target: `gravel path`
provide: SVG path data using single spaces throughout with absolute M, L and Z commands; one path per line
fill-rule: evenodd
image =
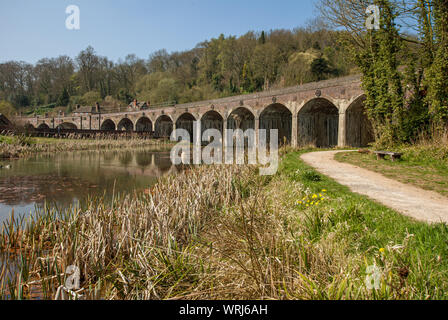
M 341 184 L 349 187 L 352 192 L 359 193 L 379 202 L 401 213 L 417 220 L 431 223 L 440 222 L 448 223 L 448 199 L 434 192 L 428 191 L 387 178 L 377 173 L 349 164 L 339 162 L 333 159 L 335 154 L 343 151 L 326 151 L 324 152 L 316 152 L 304 154 L 301 158 L 307 163 L 323 174 L 327 175 Z

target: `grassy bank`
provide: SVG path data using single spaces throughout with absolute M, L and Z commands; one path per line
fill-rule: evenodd
M 447 299 L 448 246 L 446 242 L 448 229 L 445 225 L 429 225 L 414 221 L 361 196 L 353 194 L 346 188 L 312 170 L 300 160 L 300 152 L 291 152 L 283 156 L 278 175 L 261 178 L 254 167 L 200 167 L 162 180 L 147 193 L 115 198 L 109 205 L 95 200 L 72 216 L 49 209 L 27 222 L 17 220 L 4 227 L 0 240 L 1 249 L 16 256 L 19 272 L 8 282 L 0 282 L 0 296 L 12 294 L 14 298 L 29 298 L 36 293 L 46 298 L 54 297 L 56 288 L 65 282 L 64 271 L 68 265 L 77 265 L 81 270 L 82 295 L 88 298 L 129 299 L 441 299 Z M 381 277 L 378 290 L 369 290 L 365 283 L 368 267 L 374 265 L 379 268 Z M 0 273 L 7 274 L 9 266 L 5 263 L 0 269 Z
M 50 138 L 34 138 L 23 136 L 4 136 L 0 135 L 0 159 L 8 159 L 24 157 L 38 153 L 49 152 L 51 153 L 65 151 L 96 150 L 102 150 L 130 148 L 150 146 L 162 150 L 167 150 L 172 146 L 171 142 L 162 140 L 148 140 L 136 138 L 124 138 L 112 139 L 105 135 L 99 135 L 94 139 L 80 139 L 70 138 L 66 139 Z
M 417 144 L 415 145 L 406 145 L 395 148 L 392 150 L 404 153 L 402 159 L 394 162 L 387 160 L 378 161 L 374 154 L 359 153 L 355 152 L 336 154 L 335 159 L 341 162 L 345 162 L 373 171 L 383 174 L 385 176 L 407 184 L 411 184 L 424 189 L 434 191 L 448 197 L 448 144 Z

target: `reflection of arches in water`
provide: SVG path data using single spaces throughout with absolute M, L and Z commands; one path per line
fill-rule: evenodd
M 157 168 L 163 173 L 167 172 L 173 165 L 172 164 L 169 153 L 155 153 L 154 156 L 154 163 Z
M 292 114 L 289 109 L 285 106 L 281 104 L 276 103 L 269 106 L 264 109 L 260 116 L 260 129 L 266 129 L 266 139 L 268 143 L 270 140 L 270 130 L 274 129 L 278 129 L 278 136 L 279 144 L 283 144 L 286 139 L 286 143 L 290 143 L 292 134 Z
M 75 124 L 67 122 L 65 122 L 57 126 L 57 129 L 72 130 L 77 130 L 77 126 Z
M 39 125 L 37 129 L 40 130 L 45 131 L 43 130 L 48 130 L 51 128 L 45 123 L 43 123 Z
M 132 131 L 134 130 L 134 126 L 131 120 L 127 118 L 123 118 L 119 123 L 117 127 L 117 130 L 120 131 Z
M 251 111 L 246 108 L 242 107 L 240 107 L 232 112 L 228 118 L 227 128 L 230 129 L 243 129 L 241 130 L 245 131 L 248 129 L 254 129 L 255 127 L 255 117 Z
M 155 137 L 160 138 L 165 138 L 170 137 L 173 130 L 173 123 L 172 119 L 168 116 L 166 115 L 162 115 L 156 120 L 155 127 Z
M 103 158 L 105 162 L 112 162 L 117 158 L 117 154 L 119 154 L 115 151 L 107 151 L 103 153 Z
M 154 154 L 150 152 L 147 152 L 141 151 L 136 153 L 136 162 L 140 167 L 145 168 L 149 166 L 151 166 L 153 159 Z
M 110 119 L 108 119 L 104 121 L 101 126 L 101 130 L 106 131 L 114 131 L 116 130 L 116 126 L 114 122 Z
M 176 129 L 183 129 L 187 131 L 188 132 L 190 137 L 190 141 L 193 142 L 193 127 L 194 123 L 192 122 L 196 121 L 195 117 L 192 114 L 188 113 L 184 113 L 177 119 L 176 124 Z
M 136 131 L 139 132 L 152 132 L 153 128 L 152 127 L 152 123 L 150 119 L 146 117 L 141 117 L 136 123 Z
M 305 146 L 310 144 L 319 147 L 329 147 L 336 146 L 338 143 L 339 110 L 333 103 L 326 99 L 322 98 L 315 98 L 306 103 L 300 111 L 298 115 L 298 129 L 299 145 Z
M 364 104 L 366 97 L 367 96 L 363 95 L 358 98 L 351 104 L 346 111 L 346 145 L 353 147 L 366 147 L 370 143 L 375 141 L 374 137 L 373 128 L 371 123 L 368 118 Z
M 125 151 L 120 153 L 118 157 L 119 161 L 122 165 L 127 166 L 131 163 L 133 159 L 133 155 L 131 151 Z

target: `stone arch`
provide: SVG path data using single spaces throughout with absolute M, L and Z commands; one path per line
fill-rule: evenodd
M 284 104 L 275 103 L 270 105 L 263 110 L 260 115 L 260 129 L 265 129 L 267 142 L 271 141 L 270 140 L 270 129 L 278 129 L 278 134 L 279 144 L 282 145 L 286 142 L 287 144 L 291 143 L 292 133 L 292 113 Z
M 117 130 L 120 131 L 125 131 L 130 132 L 134 130 L 134 125 L 132 121 L 128 118 L 124 118 L 122 119 L 121 119 L 117 126 Z
M 339 110 L 333 102 L 326 98 L 314 98 L 306 103 L 300 110 L 298 114 L 298 141 L 300 146 L 313 145 L 320 148 L 325 147 L 332 147 L 338 145 L 339 117 Z
M 155 137 L 160 138 L 166 138 L 170 137 L 173 130 L 173 120 L 167 115 L 162 115 L 157 118 L 157 119 L 155 123 Z
M 100 129 L 104 131 L 114 131 L 116 130 L 116 126 L 114 121 L 110 119 L 106 119 L 101 125 L 101 127 Z
M 144 117 L 139 118 L 136 123 L 136 128 L 135 128 L 137 132 L 152 132 L 153 128 L 152 125 L 153 125 L 151 120 L 147 117 L 143 116 Z
M 375 141 L 373 129 L 372 125 L 367 116 L 366 111 L 364 104 L 366 97 L 365 95 L 361 95 L 352 102 L 349 106 L 346 111 L 346 145 L 353 147 L 366 147 L 370 143 Z
M 46 123 L 40 123 L 42 124 L 38 125 L 37 130 L 41 130 L 42 131 L 46 130 L 50 130 L 49 124 L 48 126 Z
M 216 129 L 221 132 L 221 136 L 223 134 L 224 124 L 224 120 L 222 115 L 218 112 L 214 110 L 210 110 L 202 115 L 201 120 L 201 137 L 206 130 L 211 129 Z
M 57 129 L 68 130 L 77 130 L 77 126 L 74 124 L 69 122 L 65 122 L 60 124 L 57 126 Z
M 176 123 L 176 129 L 184 129 L 189 132 L 190 137 L 190 141 L 193 142 L 193 129 L 194 121 L 196 121 L 196 119 L 193 114 L 186 112 L 185 112 L 177 118 Z
M 228 117 L 227 124 L 227 128 L 230 129 L 241 129 L 244 131 L 248 129 L 255 129 L 255 115 L 251 110 L 246 107 L 240 107 L 233 110 Z

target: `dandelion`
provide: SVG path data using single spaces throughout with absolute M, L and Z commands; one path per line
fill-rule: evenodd
M 322 193 L 323 191 L 324 193 L 328 191 L 326 189 L 322 189 Z
M 380 248 L 379 251 L 380 253 L 384 253 L 385 251 L 385 249 L 384 248 Z

